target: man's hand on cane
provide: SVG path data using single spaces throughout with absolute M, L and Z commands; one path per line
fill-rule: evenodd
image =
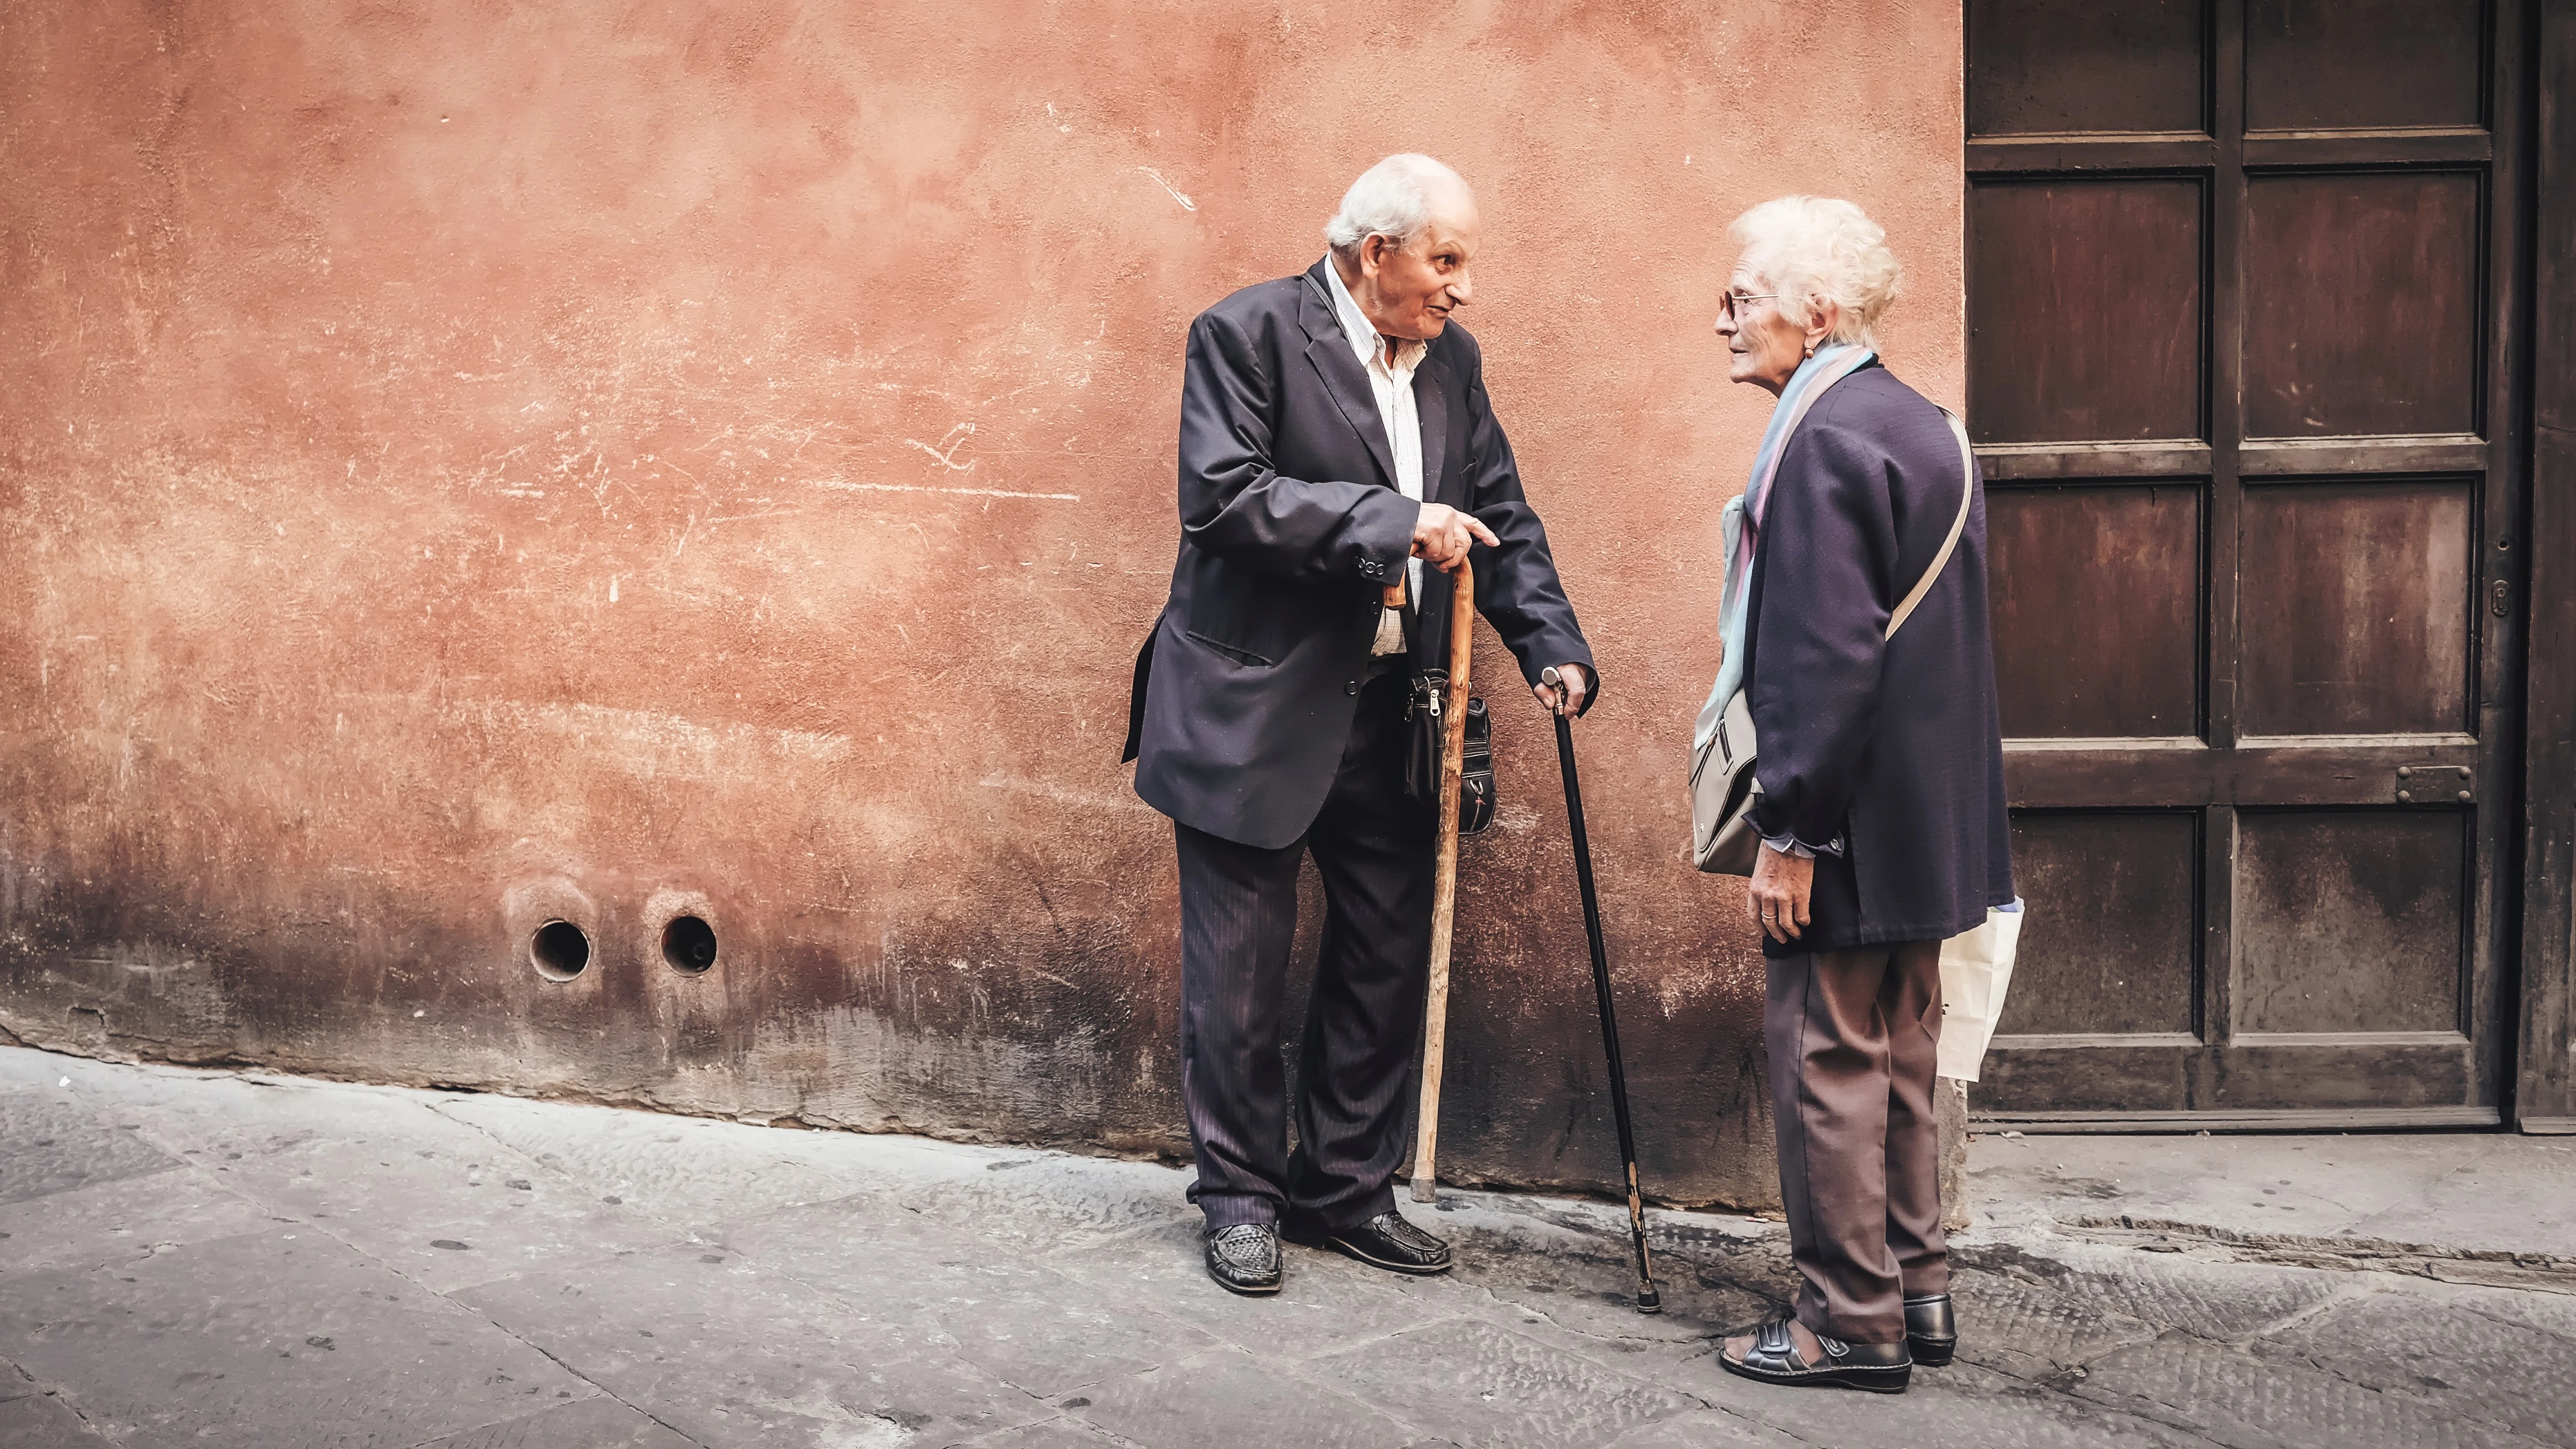
M 1471 547 L 1478 542 L 1499 548 L 1499 540 L 1486 525 L 1472 515 L 1442 504 L 1426 503 L 1421 506 L 1412 542 L 1411 554 L 1426 560 L 1442 571 L 1452 573 L 1467 559 Z
M 1442 504 L 1426 503 L 1420 508 L 1411 551 L 1443 571 L 1454 573 L 1476 542 L 1499 547 L 1499 539 L 1475 516 Z M 1553 713 L 1571 716 L 1579 713 L 1589 692 L 1589 672 L 1584 665 L 1568 662 L 1545 672 L 1542 683 L 1532 687 L 1536 699 Z
M 1541 670 L 1541 683 L 1533 687 L 1533 693 L 1542 705 L 1553 713 L 1571 718 L 1579 714 L 1589 693 L 1589 670 L 1579 663 L 1569 662 Z
M 1748 892 L 1748 908 L 1757 925 L 1772 939 L 1785 943 L 1799 938 L 1810 921 L 1810 900 L 1815 860 L 1774 849 L 1766 844 L 1757 849 L 1757 861 Z

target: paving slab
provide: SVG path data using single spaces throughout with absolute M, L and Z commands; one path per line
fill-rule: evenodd
M 1479 1285 L 1505 1306 L 1616 1352 L 1635 1353 L 1657 1344 L 1696 1353 L 1712 1335 L 1770 1317 L 1787 1301 L 1797 1279 L 1776 1227 L 1715 1215 L 1649 1214 L 1649 1252 L 1655 1264 L 1662 1309 L 1652 1316 L 1636 1312 L 1633 1249 L 1624 1206 L 1499 1195 L 1488 1199 L 1444 1192 L 1441 1211 L 1421 1218 L 1427 1227 L 1452 1235 L 1460 1279 Z
M 2094 1311 L 2214 1340 L 2241 1340 L 2308 1311 L 2344 1289 L 2346 1274 L 2199 1258 L 2183 1254 L 2146 1253 L 2082 1242 L 2060 1241 L 2035 1250 L 2011 1243 L 1979 1242 L 1954 1245 L 1953 1263 L 2054 1291 Z
M 746 1144 L 738 1123 L 592 1106 L 576 1107 L 490 1095 L 457 1095 L 433 1101 L 440 1115 L 468 1124 L 521 1155 L 563 1175 L 601 1202 L 614 1195 L 626 1206 L 672 1224 L 688 1225 L 842 1196 L 871 1185 L 864 1174 L 839 1174 L 800 1159 L 801 1139 L 845 1135 L 779 1131 L 759 1132 Z
M 1142 1308 L 1269 1358 L 1294 1361 L 1340 1351 L 1444 1317 L 1477 1313 L 1490 1306 L 1479 1292 L 1453 1277 L 1407 1278 L 1366 1267 L 1340 1255 L 1289 1244 L 1283 1246 L 1283 1285 L 1278 1295 L 1256 1299 L 1214 1291 L 1203 1267 L 1200 1231 L 1195 1221 L 1176 1221 L 1156 1231 L 1057 1249 L 1044 1259 L 1102 1300 Z
M 2106 1409 L 1969 1365 L 1916 1372 L 1910 1391 L 1901 1398 L 1773 1387 L 1727 1377 L 1711 1363 L 1707 1367 L 1735 1389 L 1727 1407 L 1748 1420 L 1782 1429 L 1811 1444 L 1829 1444 L 1841 1449 L 2188 1449 L 2207 1449 L 2206 1443 L 2188 1432 L 2139 1415 Z
M 0 1449 L 102 1449 L 113 1442 L 96 1433 L 66 1404 L 54 1395 L 37 1394 L 0 1401 Z
M 70 1189 L 169 1171 L 182 1165 L 178 1159 L 148 1144 L 132 1132 L 99 1120 L 91 1110 L 64 1094 L 37 1089 L 0 1091 L 0 1140 L 11 1148 L 0 1156 L 0 1204 L 17 1203 Z
M 103 1067 L 135 1075 L 150 1068 L 96 1062 L 92 1059 L 27 1048 L 0 1047 L 0 1091 L 28 1088 L 47 1089 L 68 1089 L 76 1072 L 95 1067 Z
M 40 1385 L 59 1390 L 100 1430 L 129 1446 L 193 1445 L 201 1449 L 319 1449 L 366 1445 L 394 1449 L 597 1392 L 492 1324 L 316 1232 L 282 1228 L 178 1248 L 130 1263 L 14 1278 L 0 1304 L 0 1353 Z
M 2553 1443 L 2521 1434 L 2497 1417 L 2494 1406 L 2463 1392 L 2418 1396 L 2391 1394 L 2324 1371 L 2171 1332 L 2146 1345 L 2119 1351 L 2094 1366 L 2071 1392 L 2084 1399 L 2167 1424 L 2215 1442 L 2266 1449 L 2346 1449 L 2355 1445 L 2406 1445 L 2429 1449 L 2538 1449 Z
M 2576 1293 L 2519 1291 L 2487 1287 L 2453 1285 L 2440 1288 L 2420 1287 L 2410 1282 L 2405 1287 L 2423 1294 L 2429 1301 L 2458 1306 L 2534 1332 L 2533 1347 L 2554 1352 L 2557 1343 L 2576 1344 Z
M 608 1396 L 599 1396 L 565 1403 L 538 1412 L 427 1441 L 416 1449 L 696 1449 L 691 1439 Z
M 2038 1221 L 2078 1223 L 2116 1218 L 2192 1225 L 2245 1236 L 2348 1236 L 2438 1246 L 2459 1251 L 2525 1253 L 2576 1259 L 2576 1141 L 2497 1133 L 2193 1136 L 2060 1135 L 2014 1136 L 1980 1132 L 1968 1148 L 1974 1209 L 1980 1221 L 2010 1228 Z
M 2023 1380 L 2049 1380 L 2119 1349 L 2153 1340 L 2159 1329 L 2147 1321 L 2101 1308 L 2098 1302 L 2007 1274 L 1957 1269 L 1950 1287 L 1962 1337 L 1959 1352 L 1964 1361 Z
M 1434 1324 L 1310 1362 L 1308 1372 L 1353 1396 L 1459 1441 L 1502 1449 L 1562 1449 L 1599 1444 L 1639 1425 L 1704 1407 L 1700 1401 L 1610 1368 L 1531 1336 L 1475 1319 Z
M 977 1230 L 1024 1251 L 1037 1252 L 1104 1241 L 1124 1233 L 1161 1226 L 1188 1209 L 1185 1194 L 1191 1178 L 1184 1170 L 1164 1164 L 1032 1152 L 993 1157 L 976 1173 L 906 1184 L 898 1189 L 904 1203 L 929 1214 L 977 1225 Z
M 1748 1449 L 1808 1449 L 1809 1442 L 1720 1408 L 1693 1412 L 1645 1426 L 1613 1440 L 1608 1449 Z
M 2479 1311 L 2476 1304 L 2429 1300 L 2419 1295 L 2379 1292 L 2337 1304 L 2255 1344 L 2258 1357 L 2295 1362 L 2393 1398 L 2414 1399 L 2483 1417 L 2546 1444 L 2576 1445 L 2576 1339 L 2535 1340 L 2527 1327 Z
M 111 1180 L 0 1205 L 0 1287 L 28 1273 L 126 1260 L 172 1247 L 265 1230 L 275 1221 L 272 1213 L 220 1184 L 210 1174 L 190 1166 Z
M 969 1449 L 1119 1449 L 1128 1442 L 1114 1437 L 1106 1431 L 1070 1417 L 1063 1417 L 1006 1430 L 970 1441 Z
M 857 1445 L 957 1442 L 1048 1416 L 1047 1403 L 960 1358 L 955 1341 L 898 1311 L 868 1310 L 717 1244 L 683 1241 L 478 1285 L 455 1296 L 620 1400 L 709 1448 L 844 1449 Z
M 1242 1349 L 1226 1345 L 1175 1363 L 1118 1379 L 1064 1401 L 1064 1409 L 1147 1449 L 1198 1449 L 1222 1443 L 1308 1445 L 1321 1449 L 1399 1449 L 1426 1437 L 1419 1428 Z
M 731 1246 L 761 1264 L 881 1318 L 917 1327 L 948 1343 L 959 1358 L 1042 1399 L 1174 1360 L 1217 1345 L 1217 1338 L 1118 1293 L 1103 1293 L 1004 1249 L 972 1226 L 903 1206 L 891 1198 L 864 1193 L 709 1228 L 700 1237 Z
M 2488 1150 L 2426 1184 L 2406 1200 L 2360 1220 L 2352 1229 L 2354 1235 L 2461 1249 L 2548 1255 L 2576 1260 L 2576 1143 L 2564 1138 L 2499 1136 L 2485 1139 Z
M 668 1239 L 671 1227 L 497 1141 L 477 1128 L 433 1110 L 438 1094 L 216 1075 L 197 1078 L 148 1077 L 115 1114 L 139 1124 L 141 1136 L 278 1216 L 309 1223 L 442 1292 L 547 1263 L 568 1262 Z

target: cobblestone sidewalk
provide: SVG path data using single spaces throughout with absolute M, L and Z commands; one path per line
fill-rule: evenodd
M 1461 1267 L 1447 1279 L 1403 1280 L 1292 1247 L 1286 1291 L 1274 1300 L 1236 1300 L 1203 1279 L 1181 1173 L 1159 1166 L 904 1139 L 782 1130 L 593 1107 L 94 1062 L 0 1049 L 0 1449 L 189 1445 L 207 1449 L 525 1449 L 937 1446 L 1037 1449 L 1238 1445 L 1699 1449 L 1703 1446 L 2576 1446 L 2576 1297 L 2547 1272 L 2512 1287 L 2245 1261 L 2222 1244 L 2089 1237 L 2025 1220 L 1960 1240 L 1963 1358 L 1899 1398 L 1764 1389 L 1720 1374 L 1710 1335 L 1768 1313 L 1791 1281 L 1778 1228 L 1721 1215 L 1657 1214 L 1667 1313 L 1641 1318 L 1623 1298 L 1623 1219 L 1602 1204 L 1460 1193 L 1420 1217 L 1458 1245 Z

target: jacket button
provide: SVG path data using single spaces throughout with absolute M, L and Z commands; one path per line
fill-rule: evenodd
M 1355 680 L 1345 682 L 1345 691 L 1346 695 L 1356 695 L 1359 691 L 1359 683 Z

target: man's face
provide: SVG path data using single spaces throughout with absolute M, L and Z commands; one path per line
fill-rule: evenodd
M 1478 218 L 1472 198 L 1455 192 L 1435 199 L 1428 225 L 1410 244 L 1397 248 L 1388 237 L 1373 236 L 1363 245 L 1360 259 L 1363 285 L 1354 295 L 1378 332 L 1389 337 L 1429 341 L 1444 331 L 1451 312 L 1471 299 L 1470 263 L 1478 232 Z

